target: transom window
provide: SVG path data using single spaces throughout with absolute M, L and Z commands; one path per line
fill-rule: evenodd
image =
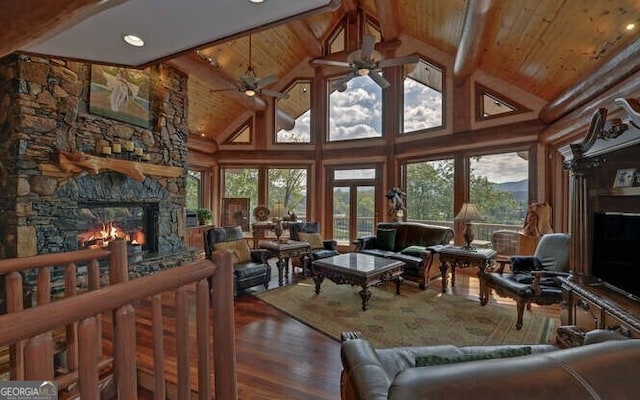
M 418 63 L 405 65 L 404 94 L 404 111 L 402 133 L 407 133 L 427 129 L 439 127 L 443 126 L 443 69 L 421 59 Z
M 276 143 L 311 143 L 310 127 L 311 115 L 311 81 L 305 80 L 300 80 L 293 83 L 285 92 L 290 96 L 287 98 L 281 98 L 277 100 L 276 105 L 277 109 L 276 124 Z

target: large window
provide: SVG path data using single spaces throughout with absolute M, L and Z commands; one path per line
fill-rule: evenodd
M 417 64 L 412 64 L 405 66 L 404 93 L 404 110 L 403 127 L 402 132 L 406 133 L 443 126 L 443 76 L 442 69 L 421 59 Z
M 490 234 L 493 230 L 502 229 L 519 229 L 522 225 L 527 210 L 529 173 L 528 152 L 511 152 L 506 153 L 475 156 L 470 158 L 470 201 L 476 205 L 484 220 L 474 223 L 476 230 L 476 238 L 484 240 L 490 240 Z
M 344 91 L 335 90 L 334 86 L 337 81 L 330 82 L 329 111 L 329 141 L 340 141 L 357 139 L 382 137 L 382 126 L 382 89 L 369 76 L 358 76 L 348 81 Z
M 311 82 L 306 80 L 295 81 L 286 91 L 288 98 L 279 98 L 276 103 L 277 110 L 276 123 L 276 143 L 311 143 L 310 127 L 311 115 Z
M 186 208 L 189 210 L 195 210 L 203 206 L 203 201 L 202 176 L 202 172 L 198 171 L 188 170 L 186 177 Z
M 454 184 L 454 163 L 452 159 L 437 160 L 411 163 L 406 164 L 407 220 L 452 227 L 454 216 L 453 202 Z
M 258 169 L 254 168 L 223 168 L 222 171 L 223 176 L 222 181 L 224 185 L 223 197 L 230 198 L 250 198 L 249 211 L 249 224 L 252 224 L 253 214 L 251 211 L 258 205 Z
M 277 201 L 282 203 L 286 211 L 294 213 L 300 220 L 306 220 L 307 186 L 307 169 L 275 168 L 268 170 L 268 199 L 267 206 L 271 211 Z

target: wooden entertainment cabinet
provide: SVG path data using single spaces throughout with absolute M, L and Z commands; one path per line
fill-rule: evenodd
M 640 338 L 640 303 L 629 296 L 609 287 L 592 275 L 593 223 L 595 212 L 640 213 L 640 186 L 614 187 L 618 170 L 636 169 L 640 173 L 640 103 L 634 99 L 616 99 L 615 103 L 623 109 L 624 117 L 607 119 L 607 109 L 602 108 L 595 112 L 585 139 L 580 143 L 568 145 L 560 150 L 565 159 L 565 168 L 570 170 L 570 219 L 572 240 L 571 245 L 571 276 L 562 282 L 563 296 L 561 319 L 562 325 L 572 325 L 583 331 L 598 329 L 610 329 L 634 338 Z M 635 273 L 631 270 L 629 278 L 635 280 Z

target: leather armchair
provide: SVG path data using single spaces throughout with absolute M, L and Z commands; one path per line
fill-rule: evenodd
M 485 293 L 482 297 L 482 305 L 486 304 L 492 289 L 500 296 L 512 298 L 517 302 L 517 316 L 516 329 L 522 329 L 524 308 L 530 308 L 530 304 L 548 305 L 562 302 L 562 292 L 559 277 L 569 276 L 569 253 L 570 235 L 566 233 L 553 233 L 541 236 L 533 256 L 511 256 L 511 273 L 504 273 L 504 263 L 495 271 L 487 273 L 483 276 Z
M 241 294 L 244 290 L 255 286 L 262 285 L 267 289 L 271 278 L 271 269 L 267 261 L 267 251 L 262 249 L 250 249 L 250 260 L 236 263 L 234 263 L 234 293 L 237 295 Z M 207 230 L 203 233 L 204 237 L 204 244 L 206 257 L 210 259 L 215 247 L 216 243 L 227 243 L 241 240 L 246 242 L 240 225 L 232 227 L 215 227 Z
M 308 259 L 306 258 L 302 260 L 303 276 L 306 276 L 306 271 L 310 266 L 310 262 L 319 259 L 334 256 L 339 254 L 336 241 L 331 239 L 322 240 L 322 247 L 318 247 L 314 248 L 313 245 Z M 297 241 L 306 241 L 301 239 L 299 233 L 303 233 L 320 234 L 320 226 L 319 222 L 298 222 L 289 224 L 290 238 Z

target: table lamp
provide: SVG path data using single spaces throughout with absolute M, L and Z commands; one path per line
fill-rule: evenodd
M 275 222 L 274 232 L 276 236 L 276 240 L 280 242 L 280 237 L 283 232 L 283 230 L 281 222 L 285 215 L 285 211 L 282 202 L 277 201 L 271 211 L 271 215 L 273 216 L 273 222 Z
M 473 203 L 464 203 L 461 208 L 459 212 L 455 218 L 455 220 L 463 221 L 466 224 L 463 234 L 464 239 L 466 244 L 462 248 L 466 250 L 475 250 L 471 243 L 474 239 L 474 234 L 472 225 L 471 221 L 480 220 L 482 219 L 476 207 Z

